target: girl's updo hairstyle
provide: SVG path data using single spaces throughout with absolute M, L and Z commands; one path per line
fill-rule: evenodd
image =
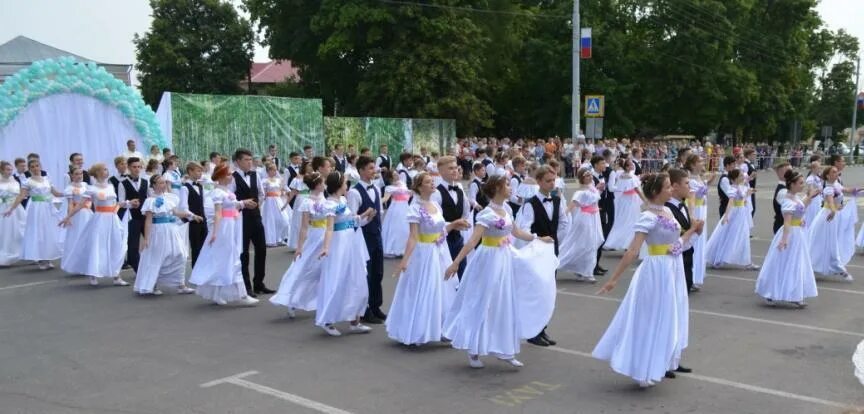
M 327 176 L 325 186 L 326 184 L 326 190 L 330 195 L 334 195 L 338 193 L 341 189 L 345 183 L 346 178 L 345 175 L 338 171 L 333 171 Z M 320 178 L 320 173 L 316 173 L 318 172 L 312 174 L 318 174 Z
M 731 183 L 735 183 L 742 175 L 741 171 L 737 169 L 734 169 L 727 174 L 728 178 Z
M 592 181 L 592 169 L 587 167 L 581 167 L 577 172 L 577 182 L 580 184 L 587 184 L 587 183 Z M 585 181 L 586 178 L 588 178 L 588 181 Z
M 665 182 L 670 176 L 664 172 L 648 174 L 642 178 L 642 191 L 645 197 L 649 199 L 654 199 L 662 190 Z
M 151 176 L 149 180 L 149 185 L 151 189 L 155 188 L 157 182 L 161 179 L 162 179 L 162 176 L 158 174 L 155 174 Z
M 218 182 L 231 174 L 227 163 L 223 163 L 216 167 L 211 177 L 214 182 Z
M 828 176 L 832 170 L 833 169 L 837 169 L 833 166 L 830 165 L 825 168 L 824 169 L 821 175 L 821 177 L 823 181 L 827 181 L 828 180 Z
M 790 169 L 785 172 L 784 177 L 785 182 L 787 188 L 791 188 L 791 185 L 797 181 L 799 180 L 797 179 L 804 178 L 802 174 L 796 171 Z
M 416 194 L 420 195 L 420 189 L 423 183 L 427 178 L 432 179 L 432 175 L 426 172 L 422 172 L 413 178 L 412 183 L 411 190 Z
M 322 176 L 319 172 L 314 171 L 306 173 L 303 177 L 303 182 L 310 190 L 315 188 L 324 182 L 324 178 Z
M 686 159 L 684 163 L 684 169 L 692 173 L 693 171 L 693 167 L 700 161 L 701 157 L 697 154 L 690 154 Z
M 481 192 L 491 200 L 498 192 L 503 187 L 507 184 L 508 178 L 502 175 L 487 177 L 487 181 L 483 185 Z

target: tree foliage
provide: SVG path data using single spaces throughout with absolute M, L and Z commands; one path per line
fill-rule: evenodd
M 134 39 L 142 94 L 145 102 L 155 107 L 164 91 L 227 94 L 240 92 L 239 82 L 248 76 L 253 53 L 254 32 L 249 21 L 240 17 L 232 4 L 218 0 L 150 0 L 153 20 L 149 31 L 140 36 L 136 34 Z
M 572 0 L 319 0 L 244 0 L 274 58 L 290 59 L 300 68 L 301 86 L 307 96 L 322 96 L 328 111 L 337 105 L 340 114 L 408 117 L 452 117 L 458 120 L 460 134 L 483 133 L 516 136 L 570 135 Z M 803 123 L 813 129 L 816 124 L 840 122 L 851 106 L 851 60 L 858 50 L 857 41 L 846 33 L 827 30 L 816 10 L 817 0 L 594 0 L 581 2 L 581 26 L 593 28 L 594 58 L 581 61 L 582 94 L 605 94 L 607 105 L 605 125 L 607 135 L 652 135 L 656 133 L 729 133 L 744 139 L 785 139 L 790 123 Z

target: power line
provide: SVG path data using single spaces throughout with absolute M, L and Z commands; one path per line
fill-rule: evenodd
M 569 19 L 572 17 L 568 15 L 558 15 L 542 13 L 525 12 L 507 11 L 468 7 L 433 4 L 399 0 L 377 0 L 378 2 L 396 5 L 416 6 L 430 8 L 452 10 L 476 13 L 493 14 L 529 17 L 536 17 L 560 19 Z

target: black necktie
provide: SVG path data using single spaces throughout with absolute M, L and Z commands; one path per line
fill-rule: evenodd
M 448 187 L 449 192 L 450 191 L 458 191 L 459 189 L 459 187 L 458 186 L 450 185 Z

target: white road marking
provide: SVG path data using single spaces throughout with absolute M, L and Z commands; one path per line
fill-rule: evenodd
M 807 330 L 858 337 L 864 337 L 864 333 L 840 330 L 807 325 L 784 322 L 738 315 L 700 310 L 691 308 L 689 313 L 747 321 Z M 574 292 L 570 292 L 559 288 L 558 293 L 564 295 L 594 299 L 617 302 L 621 302 L 620 299 L 604 296 L 600 296 L 592 294 L 586 294 Z
M 741 281 L 745 281 L 751 283 L 755 285 L 756 279 L 752 279 L 739 277 L 730 276 L 707 273 L 706 272 L 706 276 L 714 278 L 732 280 Z M 829 288 L 831 287 L 818 286 L 818 291 L 827 291 L 845 293 L 851 294 L 864 295 L 864 291 L 852 290 L 847 289 Z
M 58 281 L 59 280 L 50 280 L 48 281 L 34 282 L 22 284 L 0 287 L 0 291 L 5 290 L 10 290 L 20 288 L 37 286 L 47 284 L 54 283 Z
M 719 378 L 695 374 L 682 374 L 682 377 L 738 389 L 750 392 L 769 395 L 782 398 L 815 404 L 842 409 L 859 409 L 851 405 L 824 399 L 762 387 Z M 540 347 L 537 349 L 543 349 L 576 356 L 588 358 L 593 358 L 591 354 L 579 351 L 563 348 L 556 346 Z
M 315 401 L 249 381 L 243 378 L 259 373 L 256 371 L 248 371 L 246 372 L 223 378 L 208 382 L 200 385 L 201 388 L 207 388 L 226 383 L 256 391 L 263 394 L 268 395 L 326 414 L 353 414 L 350 412 Z
M 864 269 L 864 266 L 860 265 L 847 264 L 846 267 L 851 267 L 855 268 Z M 752 255 L 752 257 L 757 258 L 763 258 L 766 256 L 758 255 Z

